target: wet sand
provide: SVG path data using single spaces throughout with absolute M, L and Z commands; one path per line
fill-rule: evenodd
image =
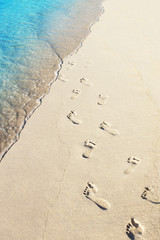
M 159 240 L 160 234 L 159 204 L 154 204 L 160 202 L 159 179 L 159 143 L 160 135 L 159 124 L 160 120 L 159 107 L 160 101 L 159 94 L 159 81 L 160 73 L 159 69 L 160 51 L 159 43 L 160 37 L 159 4 L 158 0 L 154 0 L 151 5 L 149 0 L 142 1 L 110 0 L 103 3 L 105 11 L 98 22 L 92 26 L 91 33 L 83 43 L 82 47 L 78 51 L 65 59 L 59 78 L 52 86 L 50 93 L 43 99 L 43 103 L 35 112 L 22 132 L 19 140 L 6 155 L 1 164 L 0 173 L 1 177 L 0 188 L 1 195 L 0 212 L 0 234 L 2 239 L 7 240 L 23 239 L 46 240 L 84 240 L 111 239 L 115 240 L 136 239 Z M 148 202 L 148 189 L 146 195 L 142 195 L 147 186 L 152 191 Z

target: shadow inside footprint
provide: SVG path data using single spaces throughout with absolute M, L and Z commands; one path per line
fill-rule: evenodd
M 103 210 L 106 210 L 109 209 L 102 206 L 95 202 L 95 203 L 99 208 Z
M 135 240 L 135 238 L 134 234 L 130 232 L 126 232 L 127 235 L 131 240 Z
M 151 200 L 147 200 L 150 202 L 154 204 L 160 204 L 160 202 L 156 202 Z
M 94 194 L 95 195 L 91 194 L 91 190 L 90 192 L 86 197 L 96 204 L 100 209 L 104 210 L 108 210 L 111 206 L 111 204 L 106 200 L 98 197 Z
M 104 207 L 93 200 L 88 196 L 85 197 L 87 198 L 98 206 L 99 208 L 103 210 L 108 210 L 106 209 L 108 208 Z
M 94 149 L 94 148 L 88 146 L 87 148 L 89 148 L 85 151 L 86 152 L 81 155 L 85 158 L 90 158 L 92 156 Z

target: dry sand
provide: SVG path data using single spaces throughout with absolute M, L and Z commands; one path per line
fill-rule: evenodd
M 98 240 L 123 240 L 128 239 L 126 232 L 126 225 L 135 234 L 144 232 L 141 237 L 146 240 L 160 240 L 160 196 L 159 185 L 160 114 L 159 110 L 160 104 L 159 90 L 160 70 L 160 4 L 159 0 L 133 0 L 109 0 L 103 3 L 105 11 L 98 22 L 91 27 L 92 32 L 83 43 L 79 51 L 66 58 L 61 73 L 61 79 L 66 81 L 57 80 L 52 86 L 50 93 L 44 98 L 42 104 L 33 115 L 22 132 L 20 139 L 7 154 L 1 163 L 0 174 L 1 178 L 0 185 L 0 235 L 3 240 Z M 146 187 L 150 187 L 154 190 L 151 198 L 156 204 L 140 197 Z M 131 218 L 135 218 L 141 224 L 136 227 L 132 224 Z M 67 115 L 74 110 L 77 114 L 73 113 L 69 119 Z M 96 185 L 91 185 L 86 187 L 88 180 Z M 95 202 L 96 202 L 108 209 L 101 209 Z M 81 92 L 72 93 L 73 89 L 77 89 Z M 89 139 L 94 142 L 88 141 L 84 147 L 85 139 Z M 84 153 L 91 158 L 83 158 Z M 103 129 L 98 128 L 103 122 Z M 128 160 L 129 156 L 134 156 L 138 161 L 132 157 Z M 75 65 L 70 65 L 72 60 Z M 84 79 L 88 79 L 87 83 Z

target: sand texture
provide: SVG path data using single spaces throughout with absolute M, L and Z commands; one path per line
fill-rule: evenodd
M 159 166 L 160 158 L 160 96 L 159 92 L 160 78 L 160 0 L 133 0 L 109 0 L 103 3 L 105 11 L 98 22 L 92 26 L 91 32 L 79 50 L 64 60 L 60 78 L 53 84 L 50 93 L 43 99 L 43 103 L 35 112 L 22 132 L 19 140 L 6 155 L 1 164 L 0 171 L 1 180 L 0 185 L 0 235 L 3 240 L 111 240 L 143 239 L 148 240 L 160 240 L 160 184 L 159 180 L 160 170 Z

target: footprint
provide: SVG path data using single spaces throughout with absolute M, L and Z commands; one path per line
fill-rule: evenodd
M 73 96 L 72 94 L 71 99 L 74 99 L 78 97 L 78 96 L 81 92 L 81 91 L 77 89 L 73 89 L 72 93 L 73 91 Z
M 152 190 L 148 187 L 145 187 L 145 188 L 141 196 L 142 198 L 147 200 L 147 197 L 148 193 Z
M 71 111 L 67 116 L 69 120 L 70 119 L 74 124 L 81 124 L 82 122 L 82 121 L 76 118 L 77 114 L 75 111 Z
M 156 197 L 154 194 L 154 190 L 148 187 L 145 187 L 145 188 L 141 196 L 142 198 L 154 204 L 160 204 L 160 201 L 154 198 Z
M 75 61 L 69 60 L 68 63 L 67 70 L 71 70 L 74 66 L 76 63 Z
M 80 79 L 80 83 L 81 83 L 89 87 L 90 85 L 91 87 L 91 83 L 88 79 L 82 78 Z
M 139 237 L 143 235 L 144 229 L 144 228 L 136 219 L 132 218 L 131 217 L 131 221 L 127 224 L 126 229 L 126 233 L 129 238 L 133 240 L 136 239 L 138 238 L 136 237 Z
M 127 162 L 131 165 L 124 171 L 125 174 L 129 174 L 132 173 L 135 169 L 135 167 L 142 161 L 139 159 L 134 157 L 134 156 L 130 156 L 132 157 L 129 157 Z
M 118 130 L 116 129 L 111 128 L 112 125 L 109 123 L 105 121 L 103 121 L 100 125 L 100 127 L 99 125 L 100 129 L 104 130 L 111 134 L 112 135 L 114 135 L 115 136 L 120 134 Z
M 104 105 L 109 97 L 106 96 L 102 94 L 100 94 L 99 97 L 99 99 L 97 103 L 99 105 Z
M 109 202 L 104 199 L 97 197 L 93 189 L 88 186 L 88 182 L 87 185 L 83 193 L 86 197 L 87 198 L 89 199 L 102 209 L 104 210 L 108 210 L 111 206 Z
M 85 146 L 90 147 L 96 146 L 96 142 L 93 141 L 89 139 L 86 139 L 86 141 L 84 143 Z
M 58 76 L 58 80 L 59 80 L 63 82 L 68 82 L 67 78 L 66 80 L 65 77 L 65 76 L 61 74 L 61 75 Z
M 96 146 L 96 142 L 94 142 L 91 140 L 87 139 L 84 143 L 84 147 L 85 146 L 88 148 L 85 153 L 84 152 L 82 156 L 85 158 L 90 158 L 91 157 L 94 150 Z

